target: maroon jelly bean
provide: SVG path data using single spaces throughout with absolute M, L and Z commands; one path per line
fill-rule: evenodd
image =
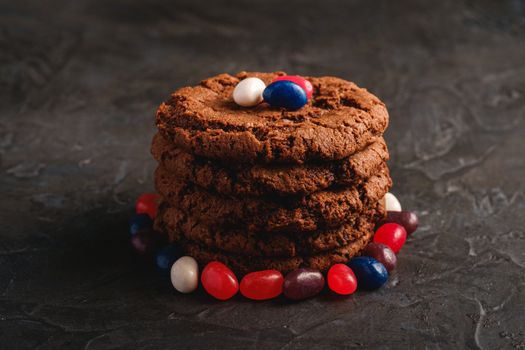
M 386 245 L 382 243 L 371 242 L 366 246 L 362 252 L 362 255 L 371 257 L 382 263 L 389 272 L 395 269 L 397 262 L 397 258 L 395 253 Z
M 283 288 L 283 294 L 288 298 L 294 300 L 300 300 L 312 297 L 321 292 L 324 287 L 325 281 L 324 277 L 320 271 L 309 268 L 299 268 L 287 274 L 284 281 Z
M 408 235 L 409 235 L 416 231 L 419 224 L 418 216 L 414 212 L 408 211 L 398 211 L 400 212 L 392 211 L 387 211 L 387 217 L 383 220 L 382 220 L 379 226 L 386 223 L 396 223 L 404 227 Z
M 152 230 L 142 230 L 137 233 L 131 237 L 131 244 L 138 255 L 145 256 L 151 256 L 156 253 L 159 248 L 162 247 L 165 242 L 165 237 L 156 232 Z

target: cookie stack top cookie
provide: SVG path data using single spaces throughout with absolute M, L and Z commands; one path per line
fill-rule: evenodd
M 286 272 L 303 265 L 325 270 L 333 263 L 346 261 L 357 254 L 371 239 L 375 224 L 385 213 L 383 197 L 392 184 L 387 165 L 388 151 L 382 135 L 388 124 L 388 115 L 385 105 L 374 95 L 350 82 L 334 77 L 306 77 L 313 85 L 313 94 L 305 106 L 295 111 L 270 107 L 265 101 L 254 107 L 241 107 L 233 101 L 232 95 L 237 83 L 248 77 L 258 77 L 267 84 L 286 73 L 252 73 L 242 72 L 234 76 L 223 74 L 202 81 L 198 86 L 181 88 L 159 107 L 156 117 L 158 132 L 153 141 L 152 154 L 159 164 L 155 174 L 156 187 L 162 199 L 155 225 L 176 241 L 201 264 L 214 260 L 222 261 L 241 274 L 256 270 L 274 268 Z
M 170 99 L 159 107 L 156 118 L 158 131 L 174 145 L 194 154 L 227 162 L 256 163 L 291 163 L 300 164 L 311 161 L 323 161 L 338 160 L 349 156 L 362 149 L 373 139 L 381 136 L 388 125 L 388 113 L 384 104 L 375 96 L 351 82 L 333 77 L 307 77 L 314 87 L 313 95 L 307 105 L 296 111 L 287 111 L 280 109 L 271 109 L 264 103 L 252 108 L 239 107 L 232 99 L 232 91 L 241 80 L 248 77 L 256 77 L 269 84 L 275 77 L 285 75 L 285 72 L 265 73 L 255 73 L 242 72 L 234 76 L 223 74 L 204 80 L 199 86 L 182 88 L 173 93 Z

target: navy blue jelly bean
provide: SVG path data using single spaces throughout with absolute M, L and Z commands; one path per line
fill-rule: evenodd
M 129 224 L 130 226 L 130 231 L 131 235 L 135 235 L 138 232 L 142 230 L 146 230 L 151 229 L 153 225 L 153 221 L 152 220 L 149 216 L 148 214 L 135 214 L 131 219 Z
M 162 272 L 169 272 L 171 268 L 175 261 L 179 259 L 183 254 L 183 252 L 180 246 L 175 244 L 170 244 L 160 249 L 159 249 L 156 255 L 156 262 L 158 269 Z
M 296 110 L 304 106 L 307 102 L 307 96 L 305 91 L 297 84 L 290 81 L 280 80 L 281 81 L 276 81 L 267 86 L 263 92 L 264 101 L 268 103 L 270 106 L 275 107 L 284 108 L 288 110 Z
M 367 256 L 355 257 L 347 263 L 354 273 L 357 279 L 358 289 L 371 290 L 377 289 L 384 285 L 388 279 L 389 275 L 385 266 L 375 259 Z

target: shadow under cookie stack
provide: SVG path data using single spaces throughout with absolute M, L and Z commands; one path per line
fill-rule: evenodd
M 158 109 L 156 120 L 158 131 L 153 140 L 152 154 L 159 163 L 155 173 L 155 186 L 161 198 L 154 228 L 166 233 L 202 266 L 216 260 L 224 263 L 240 276 L 253 271 L 273 269 L 286 273 L 299 267 L 311 267 L 325 272 L 334 263 L 344 263 L 358 254 L 371 241 L 376 223 L 386 215 L 384 197 L 392 185 L 387 165 L 388 151 L 382 135 L 388 124 L 388 114 L 384 105 L 378 98 L 353 83 L 333 77 L 307 78 L 313 84 L 313 95 L 305 106 L 295 111 L 272 108 L 265 101 L 252 108 L 238 106 L 232 99 L 233 88 L 244 78 L 257 76 L 267 84 L 284 73 L 240 73 L 235 76 L 224 74 L 205 80 L 198 86 L 179 89 Z

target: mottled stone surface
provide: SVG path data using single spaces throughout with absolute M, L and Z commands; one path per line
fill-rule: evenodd
M 226 348 L 247 349 L 362 348 L 486 348 L 525 348 L 525 195 L 525 3 L 519 0 L 441 1 L 223 1 L 187 1 L 169 4 L 165 1 L 0 1 L 0 349 Z M 154 131 L 153 118 L 156 106 L 175 88 L 224 71 L 233 73 L 243 69 L 265 71 L 282 69 L 295 74 L 342 76 L 370 89 L 388 104 L 392 120 L 388 133 L 394 189 L 404 207 L 418 211 L 422 224 L 399 256 L 399 267 L 382 290 L 340 299 L 327 294 L 296 305 L 280 300 L 258 303 L 239 298 L 225 303 L 215 302 L 201 292 L 180 296 L 130 253 L 126 223 L 138 193 L 151 190 L 154 164 L 147 150 Z

